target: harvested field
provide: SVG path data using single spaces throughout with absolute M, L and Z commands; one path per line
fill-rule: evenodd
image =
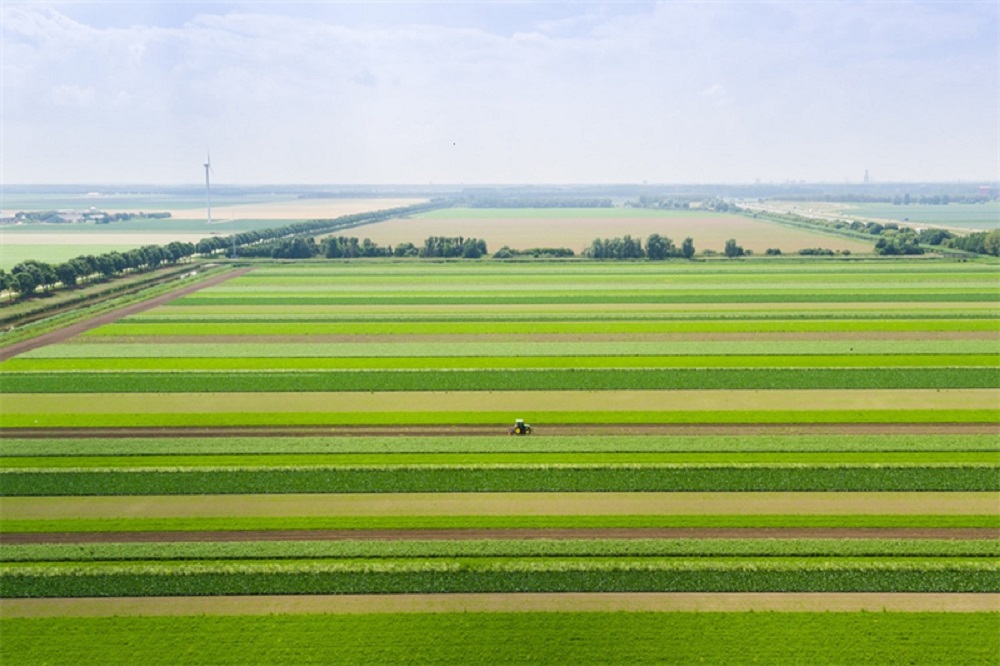
M 298 516 L 482 516 L 611 515 L 811 514 L 820 515 L 869 514 L 915 515 L 995 515 L 1000 513 L 1000 492 L 964 492 L 768 493 L 678 493 L 487 493 L 351 494 L 95 497 L 20 497 L 0 499 L 0 511 L 6 520 L 83 519 L 125 517 Z
M 557 593 L 410 595 L 336 595 L 221 597 L 159 597 L 92 599 L 0 599 L 0 617 L 80 617 L 297 614 L 306 613 L 364 613 L 579 612 L 928 612 L 971 613 L 1000 611 L 1000 594 L 921 593 Z
M 769 247 L 780 247 L 786 253 L 807 247 L 825 247 L 836 250 L 849 250 L 856 253 L 870 250 L 869 244 L 836 237 L 814 234 L 742 216 L 697 211 L 687 212 L 654 211 L 638 209 L 522 209 L 514 210 L 492 209 L 446 209 L 403 220 L 391 220 L 364 228 L 364 236 L 380 244 L 418 241 L 429 236 L 459 236 L 483 238 L 492 251 L 506 244 L 515 249 L 542 247 L 568 247 L 579 253 L 596 238 L 630 235 L 644 239 L 653 232 L 668 236 L 678 244 L 687 236 L 693 237 L 697 249 L 713 249 L 721 252 L 727 239 L 736 238 L 746 247 L 761 254 Z

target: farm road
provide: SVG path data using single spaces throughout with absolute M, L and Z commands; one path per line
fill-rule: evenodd
M 69 325 L 65 327 L 0 349 L 0 362 L 29 351 L 52 344 L 60 343 L 87 331 L 116 321 L 125 317 L 157 307 L 171 301 L 209 287 L 215 286 L 253 270 L 251 266 L 230 271 L 138 303 Z

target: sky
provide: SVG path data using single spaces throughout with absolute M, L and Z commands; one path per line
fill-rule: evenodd
M 0 184 L 99 183 L 194 184 L 203 179 L 203 163 L 209 150 L 216 182 L 232 184 L 376 184 L 828 182 L 861 182 L 866 169 L 874 181 L 1000 181 L 1000 2 L 817 1 L 779 2 L 218 2 L 24 2 L 0 0 Z

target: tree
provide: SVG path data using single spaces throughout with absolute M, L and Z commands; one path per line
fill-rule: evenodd
M 682 256 L 686 259 L 691 259 L 695 254 L 695 248 L 693 240 L 691 237 L 686 237 L 682 244 L 681 251 Z
M 20 272 L 13 275 L 15 279 L 17 287 L 16 288 L 21 297 L 26 297 L 32 293 L 37 286 L 37 282 L 30 272 L 24 271 L 26 272 Z
M 668 258 L 679 254 L 673 242 L 670 238 L 661 236 L 655 233 L 647 237 L 646 248 L 646 257 L 651 260 L 664 260 Z
M 79 276 L 76 268 L 72 262 L 66 262 L 56 266 L 55 269 L 60 282 L 67 287 L 76 285 Z
M 731 258 L 737 257 L 746 255 L 744 249 L 736 243 L 735 239 L 730 239 L 725 242 L 724 253 L 726 257 Z

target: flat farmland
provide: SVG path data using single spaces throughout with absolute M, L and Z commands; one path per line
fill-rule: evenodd
M 92 207 L 110 212 L 170 212 L 171 219 L 137 219 L 106 224 L 47 224 L 35 223 L 0 226 L 0 268 L 8 270 L 20 262 L 31 259 L 53 263 L 59 263 L 83 254 L 127 250 L 151 244 L 164 245 L 174 241 L 194 243 L 213 234 L 227 235 L 246 231 L 283 226 L 292 222 L 334 218 L 346 215 L 420 203 L 425 199 L 383 198 L 359 199 L 355 198 L 307 199 L 248 196 L 223 196 L 213 203 L 213 224 L 207 224 L 204 199 L 200 197 L 160 196 L 54 197 L 39 196 L 35 198 L 24 196 L 4 202 L 5 212 L 61 210 L 84 211 Z
M 243 644 L 255 636 L 296 636 L 308 655 L 335 644 L 356 662 L 467 661 L 513 634 L 553 651 L 497 652 L 497 659 L 525 663 L 565 658 L 579 642 L 581 660 L 662 661 L 670 655 L 732 663 L 750 651 L 771 663 L 822 663 L 857 662 L 995 663 L 1000 591 L 1000 283 L 996 264 L 914 261 L 499 264 L 486 262 L 304 262 L 258 266 L 239 277 L 0 363 L 0 571 L 4 641 L 28 662 L 100 663 L 139 641 L 150 663 L 182 663 L 190 642 L 213 662 L 269 661 L 263 652 L 223 652 L 209 644 L 218 625 Z M 348 641 L 361 630 L 385 633 L 384 650 Z M 518 416 L 535 426 L 531 437 L 510 437 L 505 432 Z M 726 640 L 709 650 L 704 631 Z M 679 642 L 651 641 L 660 635 L 688 637 Z
M 405 219 L 390 220 L 365 227 L 363 235 L 380 244 L 416 243 L 429 236 L 459 236 L 483 238 L 492 252 L 505 245 L 515 249 L 543 247 L 568 247 L 579 253 L 596 238 L 630 235 L 644 240 L 653 232 L 671 238 L 679 246 L 686 236 L 693 238 L 697 250 L 711 249 L 721 253 L 727 240 L 733 237 L 746 248 L 762 255 L 767 248 L 776 247 L 787 253 L 804 248 L 820 247 L 855 252 L 871 252 L 870 244 L 819 234 L 814 234 L 743 216 L 702 211 L 661 211 L 626 208 L 602 209 L 494 209 L 453 208 L 434 211 Z

